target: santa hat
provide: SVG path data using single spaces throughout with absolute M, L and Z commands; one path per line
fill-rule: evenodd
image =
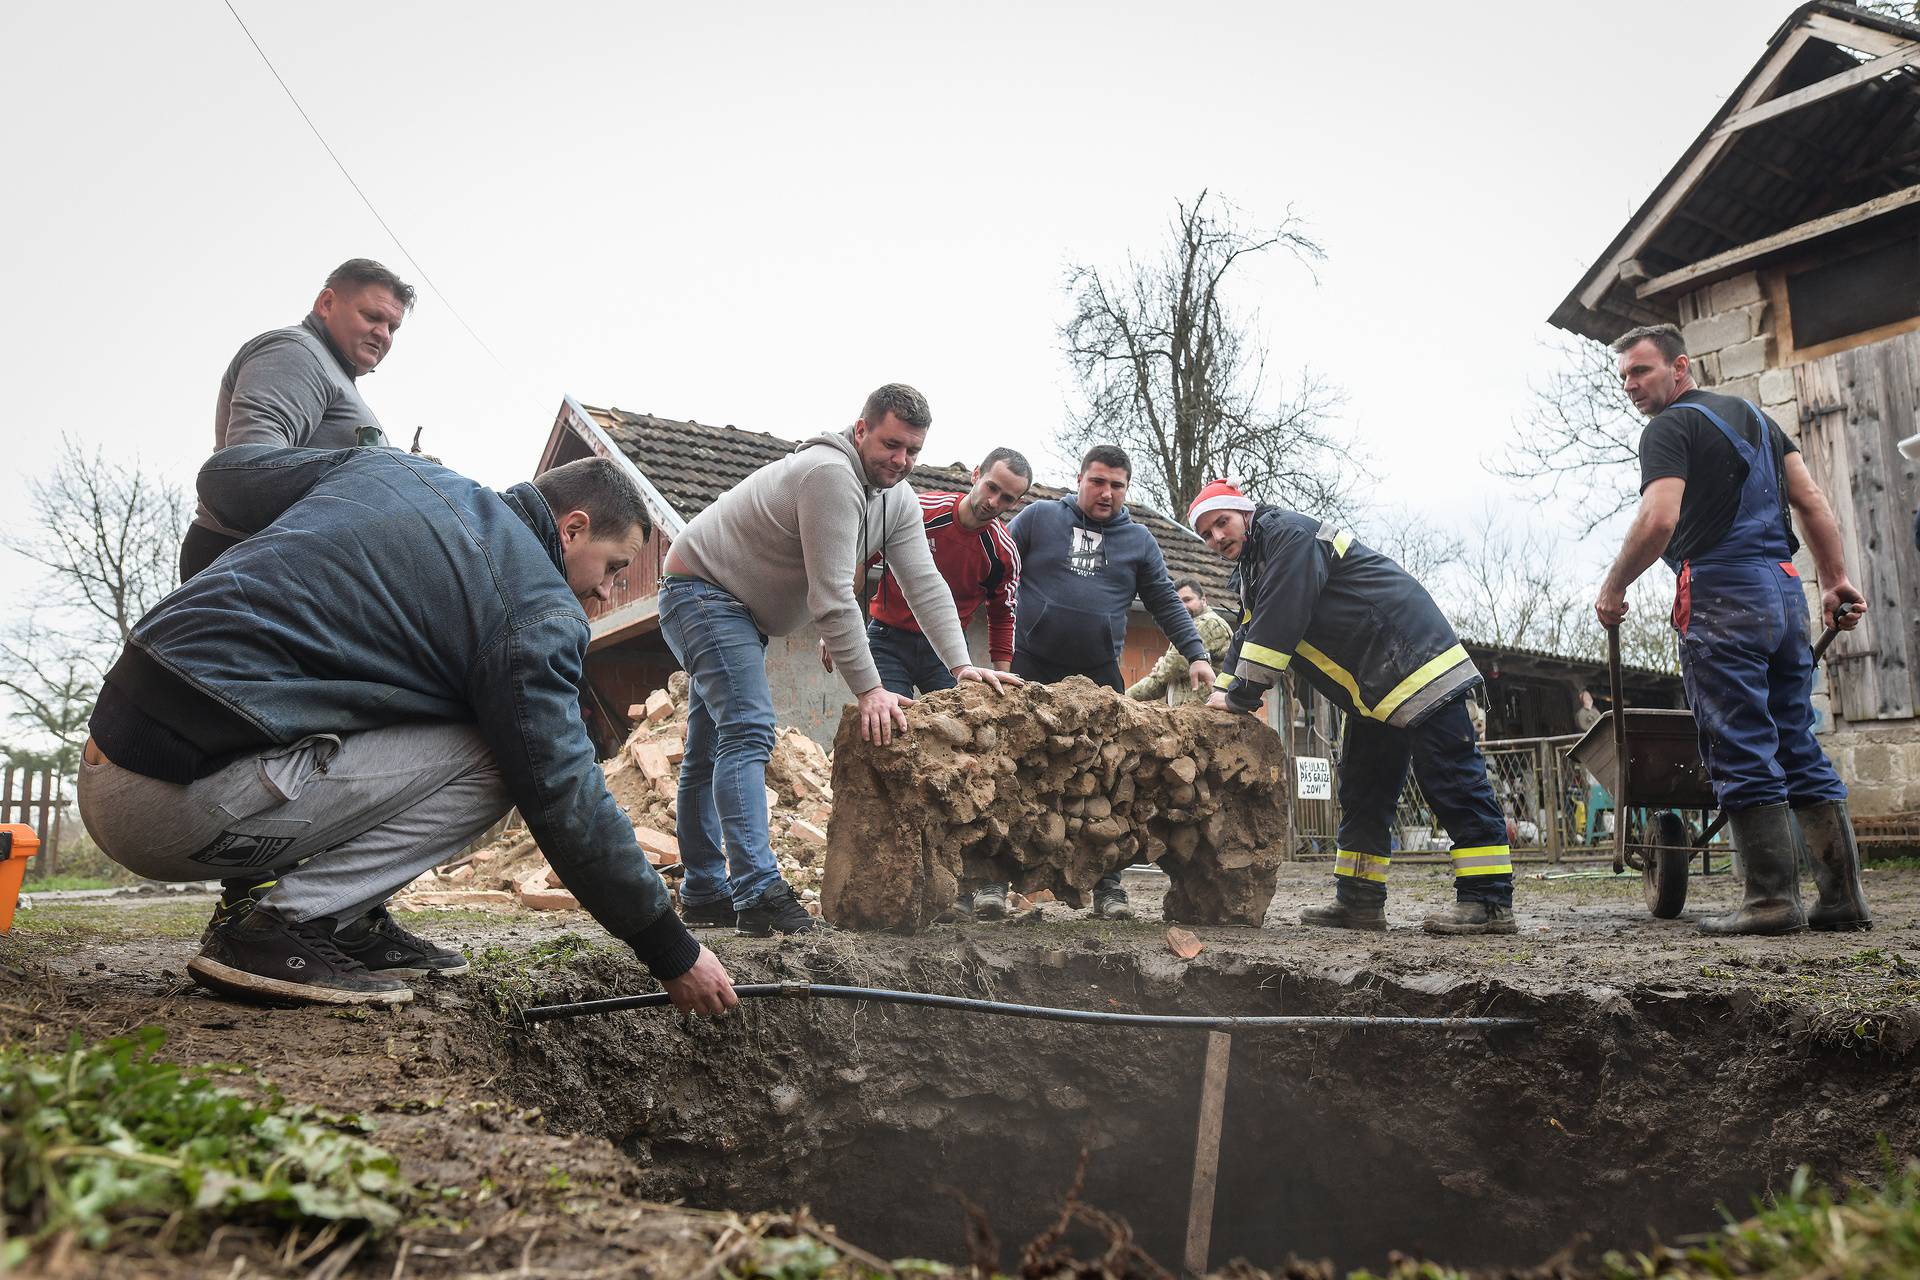
M 1256 505 L 1245 496 L 1234 481 L 1226 479 L 1217 479 L 1208 483 L 1199 493 L 1189 508 L 1188 517 L 1189 524 L 1196 527 L 1201 519 L 1212 512 L 1224 510 L 1252 513 Z

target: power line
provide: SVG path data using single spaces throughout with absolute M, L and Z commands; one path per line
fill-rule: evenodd
M 300 116 L 346 180 L 422 281 L 436 296 L 473 339 L 505 373 L 513 374 L 509 368 L 453 305 L 446 295 L 432 280 L 419 261 L 407 248 L 381 214 L 325 138 L 239 14 L 230 0 L 222 1 Z

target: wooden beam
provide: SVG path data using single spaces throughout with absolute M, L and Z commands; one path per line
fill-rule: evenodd
M 590 625 L 589 652 L 594 652 L 637 635 L 658 629 L 658 598 L 657 593 L 626 603 L 594 619 Z
M 1920 66 L 1920 43 L 1907 43 L 1895 50 L 1841 73 L 1737 113 L 1727 119 L 1715 133 L 1716 138 L 1730 135 L 1841 93 L 1905 67 Z
M 1798 225 L 1702 260 L 1689 266 L 1648 281 L 1635 291 L 1639 299 L 1647 299 L 1693 287 L 1709 278 L 1746 265 L 1779 250 L 1816 239 L 1833 231 L 1920 203 L 1920 185 L 1914 185 Z
M 1213 1030 L 1209 1034 L 1204 1067 L 1184 1260 L 1184 1276 L 1189 1280 L 1199 1280 L 1207 1273 L 1230 1053 L 1231 1034 Z
M 1594 312 L 1617 281 L 1619 264 L 1638 256 L 1648 241 L 1656 234 L 1697 183 L 1716 164 L 1732 136 L 1716 134 L 1707 138 L 1688 165 L 1663 188 L 1656 202 L 1638 219 L 1638 225 L 1580 294 L 1581 305 Z M 1733 105 L 1734 115 L 1753 106 L 1765 96 L 1811 36 L 1808 26 L 1797 27 L 1768 59 Z
M 1869 27 L 1816 12 L 1807 17 L 1803 29 L 1818 39 L 1874 56 L 1886 55 L 1909 43 L 1897 37 Z

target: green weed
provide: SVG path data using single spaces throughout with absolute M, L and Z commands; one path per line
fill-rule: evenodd
M 1798 1170 L 1788 1190 L 1745 1221 L 1730 1222 L 1720 1233 L 1682 1252 L 1658 1247 L 1653 1253 L 1607 1254 L 1603 1264 L 1608 1280 L 1714 1280 L 1735 1276 L 1777 1280 L 1817 1275 L 1837 1280 L 1920 1275 L 1920 1161 L 1895 1170 L 1889 1161 L 1889 1171 L 1882 1187 L 1859 1187 L 1841 1198 L 1812 1181 L 1805 1166 Z
M 0 1272 L 21 1261 L 38 1243 L 70 1230 L 89 1248 L 105 1248 L 122 1239 L 149 1238 L 165 1222 L 170 1238 L 199 1236 L 215 1223 L 249 1219 L 338 1222 L 380 1233 L 396 1225 L 414 1193 L 390 1155 L 342 1128 L 368 1128 L 367 1122 L 286 1104 L 275 1090 L 256 1102 L 218 1085 L 206 1070 L 188 1070 L 156 1056 L 166 1036 L 151 1026 L 127 1037 L 87 1046 L 76 1033 L 64 1054 L 33 1053 L 21 1046 L 0 1049 L 0 1199 L 11 1238 L 0 1252 Z

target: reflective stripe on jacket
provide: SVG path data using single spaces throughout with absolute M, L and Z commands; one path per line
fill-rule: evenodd
M 1232 580 L 1241 602 L 1240 626 L 1216 683 L 1240 709 L 1251 710 L 1297 656 L 1300 675 L 1344 710 L 1399 727 L 1408 726 L 1481 678 L 1454 631 L 1427 591 L 1392 559 L 1357 542 L 1349 531 L 1283 508 L 1261 504 L 1251 519 L 1247 542 Z

